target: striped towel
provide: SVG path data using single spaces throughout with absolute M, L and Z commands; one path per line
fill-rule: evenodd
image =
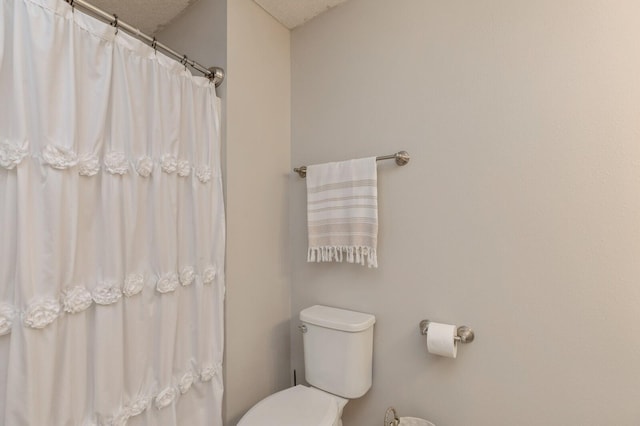
M 377 170 L 375 157 L 307 166 L 308 242 L 309 240 L 308 262 L 342 262 L 344 258 L 349 263 L 367 264 L 368 267 L 377 267 L 377 238 L 378 224 L 377 201 Z

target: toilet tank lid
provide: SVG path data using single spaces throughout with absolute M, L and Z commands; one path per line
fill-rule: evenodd
M 350 332 L 356 332 L 363 331 L 371 327 L 375 322 L 375 316 L 370 314 L 358 312 L 320 305 L 316 305 L 305 309 L 300 312 L 300 320 L 303 322 L 327 328 Z

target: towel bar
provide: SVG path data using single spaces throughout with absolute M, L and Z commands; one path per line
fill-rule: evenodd
M 391 159 L 395 159 L 396 164 L 400 166 L 406 165 L 410 160 L 410 156 L 407 151 L 402 150 L 394 154 L 376 157 L 376 161 L 386 160 Z M 293 169 L 294 172 L 298 173 L 301 178 L 306 178 L 307 166 L 301 166 Z

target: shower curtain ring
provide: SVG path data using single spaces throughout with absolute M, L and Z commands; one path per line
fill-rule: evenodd
M 188 58 L 186 54 L 184 54 L 182 59 L 181 62 L 184 65 L 185 71 L 187 70 Z
M 114 20 L 111 24 L 111 25 L 115 27 L 115 35 L 117 35 L 119 30 L 119 27 L 118 18 L 117 14 L 113 14 Z
M 151 46 L 157 54 L 157 41 L 155 36 L 154 36 L 152 41 Z

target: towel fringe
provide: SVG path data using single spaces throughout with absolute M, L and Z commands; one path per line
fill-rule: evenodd
M 347 263 L 357 263 L 364 266 L 366 264 L 369 268 L 374 267 L 378 267 L 377 260 L 377 250 L 371 247 L 361 246 L 323 246 L 321 247 L 309 247 L 307 261 L 310 262 L 343 262 L 345 259 Z

